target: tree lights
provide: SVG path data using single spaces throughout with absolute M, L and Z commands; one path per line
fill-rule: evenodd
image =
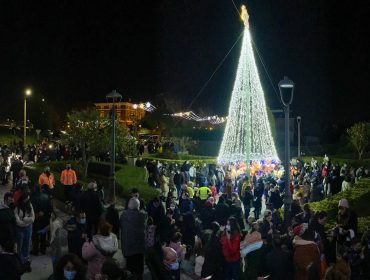
M 218 157 L 218 162 L 222 164 L 241 162 L 269 160 L 279 160 L 272 136 L 266 108 L 266 103 L 255 60 L 251 42 L 251 37 L 249 29 L 249 24 L 245 24 L 249 17 L 245 16 L 244 21 L 245 26 L 242 47 L 236 77 L 229 106 L 229 113 L 223 138 Z

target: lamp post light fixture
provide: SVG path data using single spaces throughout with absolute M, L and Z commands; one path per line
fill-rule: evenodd
M 23 123 L 24 127 L 23 132 L 23 146 L 25 147 L 27 146 L 26 141 L 27 133 L 26 128 L 27 130 L 27 97 L 31 96 L 32 94 L 32 90 L 30 89 L 26 89 L 24 93 L 24 121 Z
M 111 156 L 110 177 L 109 176 L 110 186 L 110 194 L 114 202 L 116 198 L 116 188 L 115 167 L 115 161 L 116 153 L 115 149 L 116 143 L 116 108 L 115 103 L 120 102 L 122 98 L 122 95 L 120 94 L 115 90 L 112 91 L 112 92 L 106 95 L 106 97 L 107 101 L 112 103 L 111 116 L 111 123 L 112 127 L 111 138 L 111 151 L 110 149 Z
M 294 88 L 294 83 L 288 77 L 284 76 L 284 79 L 279 82 L 278 86 L 279 88 L 281 101 L 284 107 L 285 117 L 285 152 L 284 163 L 285 179 L 284 208 L 284 219 L 286 226 L 290 224 L 290 215 L 292 200 L 292 195 L 290 191 L 290 149 L 289 126 L 289 114 L 290 106 L 293 100 Z
M 300 158 L 301 154 L 301 144 L 300 142 L 301 138 L 300 133 L 301 135 L 300 131 L 301 117 L 299 116 L 297 116 L 298 133 L 297 146 L 298 149 L 297 154 L 298 159 Z

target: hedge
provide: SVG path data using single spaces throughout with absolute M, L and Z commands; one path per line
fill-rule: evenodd
M 157 190 L 148 185 L 146 178 L 145 169 L 137 167 L 119 164 L 116 164 L 116 195 L 124 198 L 129 197 L 131 189 L 135 187 L 138 189 L 142 198 L 147 201 L 153 198 L 159 194 Z M 32 181 L 37 182 L 40 174 L 42 173 L 45 166 L 49 166 L 56 180 L 56 185 L 53 191 L 54 197 L 61 201 L 65 201 L 64 187 L 59 183 L 61 171 L 65 169 L 66 161 L 54 161 L 56 162 L 39 163 L 26 167 L 27 174 Z M 88 175 L 88 179 L 81 180 L 83 171 L 82 165 L 77 162 L 70 162 L 72 167 L 76 172 L 78 180 L 82 185 L 86 186 L 90 179 L 95 179 L 100 184 L 104 185 L 107 193 L 109 185 L 109 179 L 110 167 L 109 163 L 103 162 L 92 162 L 89 164 Z
M 357 183 L 350 189 L 345 191 L 340 192 L 335 195 L 318 202 L 314 202 L 310 203 L 311 209 L 316 212 L 319 211 L 326 211 L 328 214 L 328 226 L 332 226 L 335 225 L 336 218 L 338 209 L 338 204 L 340 199 L 345 198 L 349 201 L 350 207 L 356 213 L 359 218 L 358 229 L 359 232 L 364 232 L 370 225 L 370 208 L 369 204 L 370 198 L 370 178 L 366 178 L 361 180 Z

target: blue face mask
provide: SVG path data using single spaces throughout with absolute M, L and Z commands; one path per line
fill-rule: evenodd
M 76 273 L 76 271 L 68 271 L 64 270 L 64 276 L 67 280 L 71 280 L 75 279 Z
M 86 224 L 86 218 L 80 219 L 80 222 L 78 223 L 82 224 Z
M 176 261 L 175 263 L 171 263 L 169 266 L 169 269 L 172 270 L 178 270 L 179 268 L 179 262 Z

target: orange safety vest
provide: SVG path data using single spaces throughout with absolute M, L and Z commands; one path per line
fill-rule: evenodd
M 54 188 L 55 182 L 53 174 L 50 174 L 49 177 L 44 173 L 42 173 L 39 177 L 39 178 L 38 182 L 40 186 L 44 185 L 48 185 L 50 189 Z
M 73 185 L 77 183 L 77 179 L 76 174 L 74 170 L 70 169 L 69 170 L 65 169 L 66 170 L 63 170 L 61 174 L 60 181 L 63 185 Z

